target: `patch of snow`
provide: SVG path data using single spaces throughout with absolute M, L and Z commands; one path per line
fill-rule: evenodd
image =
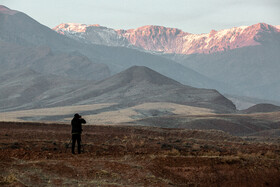
M 112 46 L 129 46 L 131 45 L 127 40 L 126 38 L 118 34 L 116 30 L 98 25 L 91 25 L 72 23 L 65 23 L 59 25 L 53 29 L 59 33 L 67 36 L 77 40 L 82 40 L 87 43 L 99 44 L 103 45 Z
M 276 27 L 279 31 L 280 29 L 280 25 L 275 25 L 277 26 L 273 26 Z

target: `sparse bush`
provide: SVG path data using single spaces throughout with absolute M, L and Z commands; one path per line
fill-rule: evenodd
M 238 151 L 237 152 L 237 156 L 242 159 L 246 159 L 244 160 L 248 159 L 252 159 L 259 158 L 261 156 L 261 152 L 255 153 L 245 153 Z
M 110 173 L 108 171 L 104 170 L 101 170 L 95 173 L 96 177 L 101 178 L 106 177 L 110 177 Z
M 15 142 L 17 143 L 12 144 L 11 147 L 13 149 L 19 149 L 20 147 L 19 143 Z
M 164 149 L 169 149 L 169 150 L 173 148 L 173 146 L 169 144 L 164 144 L 166 143 L 162 144 L 161 148 Z
M 279 157 L 279 155 L 274 152 L 273 152 L 270 150 L 268 151 L 263 155 L 266 157 L 270 159 L 278 159 Z
M 222 158 L 222 162 L 226 163 L 230 165 L 240 163 L 241 159 L 240 161 L 240 158 L 233 156 L 227 156 Z
M 7 176 L 1 178 L 0 184 L 11 184 L 17 181 L 17 179 L 14 174 L 11 174 Z
M 205 152 L 204 151 L 203 156 L 210 156 L 208 157 L 215 156 L 220 156 L 220 152 L 210 150 L 210 151 Z
M 194 151 L 199 151 L 200 149 L 200 145 L 198 144 L 193 144 L 192 149 Z
M 180 156 L 180 154 L 179 150 L 175 149 L 176 148 L 172 148 L 172 149 L 164 152 L 165 155 L 172 156 Z
M 157 156 L 153 154 L 152 154 L 148 156 L 151 158 L 149 159 L 153 159 L 152 160 L 156 158 L 157 158 Z
M 189 143 L 185 143 L 184 146 L 184 147 L 189 148 L 193 147 L 191 146 L 193 145 Z

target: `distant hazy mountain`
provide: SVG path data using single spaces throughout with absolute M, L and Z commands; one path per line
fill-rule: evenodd
M 10 10 L 9 8 L 0 5 L 0 25 L 1 23 L 0 32 L 0 37 L 2 41 L 11 42 L 22 45 L 27 46 L 41 46 L 43 45 L 62 50 L 66 49 L 67 45 L 73 45 L 74 43 L 66 37 L 60 35 L 55 32 L 53 32 L 47 27 L 39 23 L 35 20 L 25 14 L 18 11 Z
M 58 76 L 52 75 L 43 75 L 31 69 L 26 69 L 14 70 L 6 72 L 2 72 L 0 75 L 0 112 L 24 109 L 40 108 L 44 108 L 50 106 L 56 105 L 56 103 L 60 101 L 60 97 L 63 97 L 65 100 L 65 93 L 71 93 L 86 83 L 85 81 L 78 81 L 68 80 Z
M 280 34 L 273 42 L 255 46 L 241 48 L 233 50 L 205 55 L 206 54 L 180 55 L 166 55 L 166 56 L 200 73 L 209 77 L 214 80 L 221 80 L 231 87 L 222 91 L 237 95 L 275 101 L 280 101 L 280 78 L 279 74 L 280 68 L 280 52 Z
M 224 94 L 224 96 L 233 102 L 238 110 L 244 110 L 249 108 L 257 104 L 264 103 L 274 103 L 276 105 L 280 105 L 280 102 L 278 102 L 275 100 L 272 101 L 270 100 L 257 99 L 251 96 L 251 97 L 242 96 L 236 95 L 232 95 Z
M 168 28 L 161 26 L 144 26 L 136 29 L 124 30 L 115 30 L 110 28 L 102 27 L 99 25 L 89 25 L 73 23 L 67 23 L 65 24 L 61 24 L 55 27 L 54 30 L 67 36 L 88 42 L 112 46 L 131 46 L 133 45 L 149 51 L 154 51 L 168 53 L 184 54 L 205 53 L 207 54 L 221 51 L 225 51 L 248 46 L 254 46 L 259 45 L 264 42 L 273 40 L 275 35 L 280 33 L 279 27 L 261 23 L 250 26 L 235 27 L 230 29 L 226 29 L 218 31 L 213 30 L 209 33 L 205 34 L 191 34 L 175 28 Z
M 75 49 L 78 48 L 82 48 L 83 44 L 80 44 L 75 41 L 61 35 L 42 25 L 28 16 L 20 12 L 11 10 L 4 6 L 0 6 L 0 53 L 0 63 L 1 67 L 0 71 L 8 71 L 23 68 L 31 68 L 39 72 L 48 74 L 49 73 L 58 75 L 69 76 L 74 79 L 84 79 L 99 80 L 107 77 L 110 75 L 110 71 L 106 65 L 96 62 L 98 60 L 90 59 Z
M 52 74 L 67 77 L 70 79 L 79 80 L 99 80 L 104 78 L 110 76 L 110 72 L 109 68 L 105 65 L 91 62 L 87 57 L 76 52 L 70 53 L 56 52 L 46 46 L 36 47 L 27 47 L 11 43 L 5 42 L 0 42 L 0 63 L 1 67 L 0 72 L 6 72 L 12 70 L 17 70 L 29 68 L 41 73 L 48 74 Z

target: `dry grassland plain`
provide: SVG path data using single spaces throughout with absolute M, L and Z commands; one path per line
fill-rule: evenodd
M 208 130 L 167 129 L 152 127 L 122 126 L 117 125 L 111 126 L 98 126 L 94 125 L 84 126 L 84 132 L 82 136 L 82 154 L 72 155 L 69 144 L 71 126 L 55 123 L 49 124 L 38 123 L 0 122 L 0 186 L 7 186 L 280 186 L 280 149 L 279 142 L 261 142 L 248 140 L 230 135 L 221 131 Z
M 279 127 L 279 112 L 248 114 L 216 114 L 211 110 L 203 108 L 166 103 L 148 103 L 126 108 L 118 108 L 115 103 L 100 104 L 30 110 L 1 113 L 0 118 L 4 122 L 0 122 L 0 168 L 2 168 L 0 175 L 0 186 L 7 186 L 280 186 L 280 137 L 275 135 Z M 189 124 L 199 125 L 211 123 L 219 126 L 227 126 L 232 133 L 236 128 L 232 128 L 237 120 L 240 128 L 244 124 L 245 128 L 257 132 L 271 122 L 275 134 L 261 132 L 256 136 L 245 137 L 232 135 L 223 131 L 210 129 L 206 130 L 175 128 L 166 128 L 142 126 L 144 122 L 160 126 L 164 124 Z M 71 128 L 69 124 L 72 117 L 75 112 L 80 112 L 89 124 L 83 126 L 84 130 L 82 136 L 82 155 L 72 155 L 70 149 L 69 142 L 71 138 Z M 46 121 L 42 122 L 26 122 L 27 119 L 47 119 L 51 117 L 59 117 L 57 122 Z M 259 123 L 261 126 L 248 125 L 248 121 Z

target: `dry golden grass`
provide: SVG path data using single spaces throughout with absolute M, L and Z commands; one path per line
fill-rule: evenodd
M 250 116 L 256 119 L 265 119 L 270 120 L 275 122 L 280 121 L 280 112 L 271 112 L 269 113 L 262 113 L 248 114 L 248 116 Z
M 18 111 L 6 112 L 0 113 L 0 117 L 1 121 L 18 121 L 16 122 L 25 121 L 20 119 L 20 118 L 27 117 L 38 117 L 36 116 L 45 117 L 50 116 L 65 115 L 74 114 L 78 112 L 89 111 L 96 110 L 108 107 L 113 105 L 116 103 L 104 103 L 102 104 L 83 105 L 71 106 L 60 107 L 46 108 L 41 109 L 23 110 Z
M 161 102 L 157 103 L 147 103 L 123 109 L 101 112 L 97 114 L 88 115 L 82 116 L 87 120 L 89 124 L 96 124 L 100 125 L 104 124 L 108 125 L 109 124 L 117 124 L 135 121 L 144 117 L 141 113 L 137 112 L 137 110 L 142 110 L 147 111 L 152 110 L 167 111 L 173 114 L 180 115 L 205 115 L 214 114 L 212 110 L 204 108 L 195 107 L 177 104 L 171 103 L 166 103 Z M 75 113 L 79 113 L 87 111 L 87 112 L 109 107 L 116 104 L 114 103 L 105 103 L 101 104 L 83 105 L 73 106 L 59 107 L 39 109 L 28 110 L 0 113 L 0 119 L 3 121 L 18 121 L 16 122 L 25 121 L 20 118 L 29 117 L 47 117 L 63 115 L 72 115 Z M 66 118 L 59 121 L 67 121 L 71 120 L 71 118 Z
M 88 115 L 84 117 L 93 124 L 100 124 L 98 125 L 107 124 L 105 125 L 112 124 L 117 124 L 131 122 L 143 118 L 143 116 L 136 110 L 147 110 L 145 111 L 151 110 L 168 111 L 174 114 L 179 115 L 204 115 L 215 114 L 212 110 L 204 108 L 195 107 L 177 104 L 171 103 L 165 103 L 162 102 L 158 103 L 147 103 L 128 108 L 115 111 L 109 111 L 94 115 Z

